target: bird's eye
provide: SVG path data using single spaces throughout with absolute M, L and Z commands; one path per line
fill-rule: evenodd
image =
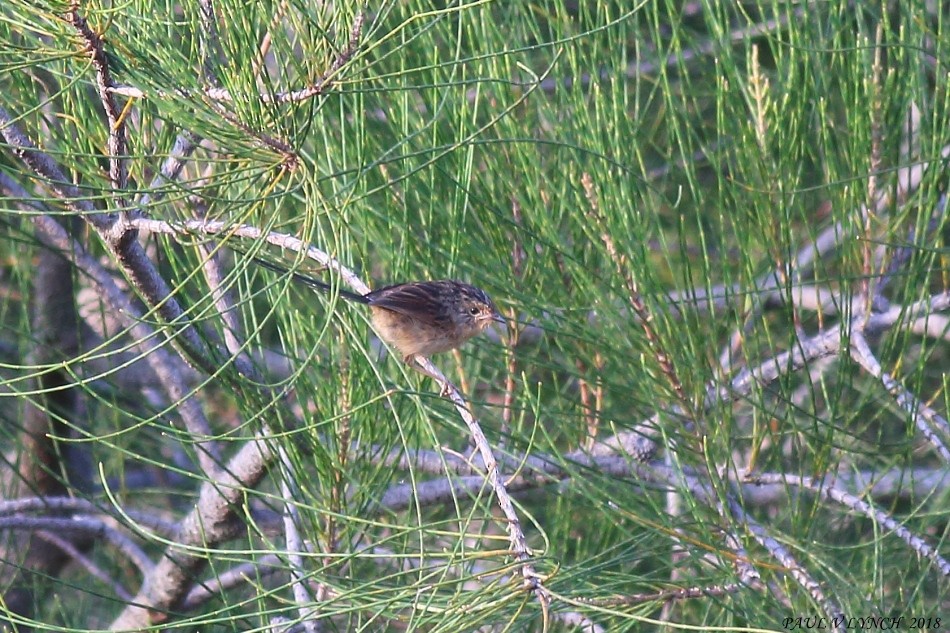
M 473 316 L 478 316 L 480 312 L 479 308 L 475 306 L 469 308 L 469 314 Z

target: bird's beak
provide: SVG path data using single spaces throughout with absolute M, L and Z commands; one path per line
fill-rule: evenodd
M 500 323 L 504 325 L 508 325 L 506 320 L 501 314 L 496 311 L 496 312 L 493 313 L 492 318 L 493 321 Z

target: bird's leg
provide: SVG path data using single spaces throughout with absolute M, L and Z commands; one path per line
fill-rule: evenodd
M 412 354 L 404 357 L 404 362 L 417 371 L 435 380 L 440 386 L 440 395 L 444 397 L 448 396 L 451 390 L 450 384 L 445 376 L 429 362 L 428 358 Z

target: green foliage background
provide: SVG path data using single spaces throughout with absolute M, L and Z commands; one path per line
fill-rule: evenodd
M 942 213 L 932 220 L 946 177 L 942 160 L 949 138 L 947 12 L 938 3 L 468 2 L 435 6 L 414 0 L 376 4 L 216 1 L 217 46 L 192 3 L 133 0 L 119 4 L 83 1 L 78 7 L 105 41 L 115 81 L 148 94 L 128 104 L 130 199 L 157 194 L 152 180 L 182 130 L 204 138 L 179 179 L 161 186 L 164 197 L 140 210 L 168 222 L 203 217 L 296 235 L 348 264 L 372 284 L 423 278 L 461 278 L 486 289 L 505 313 L 532 327 L 513 350 L 497 332 L 437 361 L 450 378 L 461 381 L 498 454 L 562 456 L 584 446 L 589 427 L 580 390 L 602 385 L 598 438 L 636 428 L 659 438 L 659 459 L 675 469 L 704 471 L 723 499 L 744 469 L 800 476 L 865 473 L 902 477 L 906 486 L 874 501 L 889 515 L 946 553 L 947 483 L 927 492 L 913 488 L 921 473 L 946 468 L 883 386 L 842 354 L 753 389 L 731 404 L 707 407 L 707 391 L 859 310 L 866 246 L 889 247 L 873 270 L 885 269 L 900 246 L 914 248 L 885 291 L 891 304 L 909 304 L 946 290 Z M 318 607 L 328 630 L 527 630 L 541 627 L 541 607 L 497 572 L 508 544 L 489 490 L 407 510 L 380 510 L 383 494 L 393 486 L 449 477 L 384 466 L 373 454 L 419 450 L 468 451 L 467 431 L 433 385 L 378 351 L 363 311 L 261 272 L 238 253 L 226 269 L 249 351 L 275 350 L 290 368 L 283 373 L 266 364 L 271 386 L 292 391 L 296 407 L 266 396 L 225 362 L 217 376 L 197 375 L 191 383 L 227 444 L 240 445 L 266 422 L 290 455 L 302 530 L 316 552 L 305 557 L 307 577 L 339 592 Z M 520 512 L 559 612 L 577 612 L 609 631 L 693 626 L 780 629 L 783 619 L 825 611 L 745 530 L 680 488 L 670 491 L 565 462 L 570 478 L 519 494 Z M 0 9 L 0 102 L 100 208 L 117 208 L 104 157 L 108 134 L 89 61 L 59 2 L 11 2 Z M 933 566 L 873 520 L 790 487 L 782 501 L 745 507 L 849 615 L 947 615 L 948 583 Z M 191 464 L 195 441 L 176 424 L 176 404 L 121 391 L 113 380 L 127 337 L 115 330 L 110 345 L 88 350 L 68 363 L 81 376 L 89 412 L 73 429 L 98 472 L 89 499 L 181 517 L 203 477 Z M 4 344 L 1 442 L 15 454 L 23 402 L 37 398 L 26 379 L 51 368 L 29 365 L 31 261 L 38 250 L 24 206 L 8 195 L 0 201 L 4 298 L 0 308 Z M 896 326 L 872 342 L 884 368 L 937 411 L 947 411 L 945 334 L 925 338 Z M 286 577 L 261 576 L 178 620 L 182 630 L 255 630 L 278 613 L 295 618 Z M 150 250 L 193 322 L 225 331 L 200 267 L 198 242 L 258 253 L 262 243 L 151 238 Z M 79 569 L 57 580 L 35 616 L 42 623 L 79 629 L 108 624 L 121 602 Z M 839 224 L 837 248 L 781 281 L 779 290 L 818 286 L 838 293 L 821 313 L 765 297 L 762 280 Z M 737 533 L 766 586 L 709 597 L 599 605 L 582 602 L 674 588 L 723 586 L 738 580 L 723 532 Z M 209 553 L 211 576 L 285 547 L 250 517 L 247 538 Z M 326 74 L 347 44 L 358 12 L 365 11 L 359 47 L 320 96 L 286 105 L 255 97 L 301 89 Z M 72 214 L 12 153 L 0 149 L 0 171 L 32 191 L 46 214 Z M 656 339 L 652 345 L 630 307 L 628 290 L 600 237 L 609 233 L 643 295 Z M 918 187 L 865 221 L 859 212 L 915 165 L 924 170 Z M 281 510 L 278 471 L 248 496 L 251 507 Z M 672 305 L 671 294 L 719 290 L 727 299 L 714 309 Z M 138 579 L 108 548 L 97 548 L 93 556 L 135 594 Z M 175 475 L 173 486 L 137 488 L 126 477 L 141 470 Z M 657 348 L 669 357 L 693 416 L 672 413 L 683 402 L 658 361 Z M 235 100 L 209 99 L 203 59 L 209 72 Z M 593 217 L 582 175 L 589 174 L 603 226 Z M 732 371 L 720 368 L 720 354 L 735 331 Z M 502 425 L 506 378 L 514 379 L 510 420 Z M 116 362 L 90 376 L 93 359 L 104 355 Z M 158 556 L 165 544 L 145 538 L 148 553 Z M 161 324 L 170 342 L 179 326 Z M 90 232 L 88 249 L 105 252 Z

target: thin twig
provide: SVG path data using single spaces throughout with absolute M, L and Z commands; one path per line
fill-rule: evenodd
M 857 331 L 852 331 L 849 350 L 853 359 L 874 377 L 878 379 L 900 407 L 910 415 L 915 425 L 924 437 L 944 460 L 950 464 L 950 448 L 944 438 L 950 437 L 950 423 L 932 408 L 925 404 L 896 380 L 883 370 L 870 348 L 863 334 Z
M 11 516 L 13 517 L 0 517 L 0 530 L 16 530 L 47 531 L 57 534 L 80 534 L 102 539 L 111 544 L 139 569 L 142 574 L 146 575 L 152 571 L 154 566 L 151 560 L 143 550 L 127 536 L 101 519 L 81 516 L 73 516 L 66 518 Z
M 606 227 L 605 219 L 599 209 L 599 205 L 591 176 L 585 172 L 581 179 L 589 205 L 588 215 L 595 221 L 600 231 L 600 237 L 623 282 L 627 292 L 627 299 L 632 309 L 639 319 L 639 324 L 642 329 L 656 361 L 685 411 L 692 408 L 671 357 L 665 350 L 659 337 L 651 324 L 653 317 L 642 298 L 638 284 L 630 270 L 627 257 L 619 252 L 611 235 Z
M 814 600 L 824 608 L 830 620 L 836 620 L 842 613 L 841 608 L 827 596 L 819 584 L 788 550 L 784 545 L 774 538 L 756 521 L 752 517 L 748 516 L 740 504 L 733 497 L 727 497 L 728 509 L 738 524 L 744 526 L 758 543 L 786 568 L 785 569 L 796 581 L 801 587 L 807 591 Z M 843 631 L 843 627 L 835 629 Z
M 150 205 L 161 201 L 164 197 L 164 193 L 161 189 L 167 184 L 176 181 L 184 168 L 185 162 L 194 152 L 201 140 L 199 136 L 192 132 L 185 130 L 178 135 L 173 146 L 158 172 L 151 182 L 148 189 L 136 202 L 136 210 L 140 212 L 147 212 Z
M 736 593 L 744 587 L 740 583 L 730 583 L 722 585 L 702 586 L 674 588 L 652 592 L 630 594 L 605 598 L 592 598 L 578 597 L 574 599 L 585 604 L 600 606 L 626 606 L 652 602 L 663 602 L 710 597 L 720 597 Z
M 876 32 L 870 89 L 872 93 L 870 101 L 871 135 L 869 170 L 867 182 L 867 190 L 868 210 L 872 207 L 878 196 L 877 175 L 881 165 L 881 119 L 882 115 L 881 86 L 881 76 L 883 71 L 881 58 L 882 50 L 883 27 L 879 22 Z M 873 286 L 876 276 L 873 272 L 872 245 L 872 223 L 875 217 L 872 212 L 862 212 L 863 227 L 861 294 L 865 304 L 863 312 L 868 315 L 872 310 L 874 297 L 879 294 Z
M 59 513 L 67 511 L 90 515 L 103 514 L 113 519 L 117 518 L 116 514 L 107 508 L 95 504 L 88 500 L 74 497 L 58 497 L 44 496 L 42 497 L 21 497 L 16 499 L 0 500 L 0 516 L 5 516 L 21 514 L 27 512 L 46 512 Z M 125 510 L 124 514 L 140 525 L 144 525 L 164 537 L 170 536 L 174 530 L 174 524 L 160 518 L 152 511 Z
M 303 541 L 297 527 L 299 523 L 299 513 L 294 499 L 300 496 L 294 478 L 294 470 L 285 447 L 278 446 L 277 450 L 281 467 L 280 491 L 284 508 L 283 522 L 287 552 L 287 569 L 290 579 L 290 583 L 300 619 L 304 624 L 306 633 L 317 633 L 318 628 L 314 620 L 315 610 L 308 605 L 312 602 L 305 581 L 303 558 L 300 554 L 304 550 Z
M 114 195 L 118 203 L 118 208 L 123 211 L 128 206 L 125 194 L 127 187 L 127 157 L 125 123 L 121 109 L 115 102 L 114 97 L 110 90 L 113 84 L 109 62 L 101 37 L 90 28 L 87 21 L 79 12 L 79 0 L 72 0 L 67 16 L 70 22 L 86 43 L 86 50 L 90 55 L 95 69 L 97 90 L 109 125 L 108 144 L 109 171 Z
M 282 104 L 299 103 L 324 94 L 334 84 L 338 74 L 345 64 L 349 62 L 359 50 L 359 43 L 365 18 L 363 11 L 357 13 L 351 26 L 349 43 L 335 58 L 328 71 L 319 76 L 312 84 L 302 89 L 286 92 L 254 94 L 254 98 L 265 104 Z M 233 95 L 229 90 L 222 88 L 209 88 L 199 94 L 211 101 L 225 103 L 240 100 L 246 102 L 248 95 Z M 148 92 L 135 86 L 119 85 L 109 89 L 113 93 L 129 97 L 148 98 Z M 155 96 L 162 98 L 173 92 L 178 93 L 187 98 L 192 96 L 189 92 L 180 90 L 166 92 L 158 91 Z
M 195 583 L 181 603 L 181 609 L 185 612 L 194 611 L 210 601 L 216 599 L 229 590 L 245 585 L 250 585 L 274 575 L 281 574 L 286 571 L 286 561 L 284 557 L 273 554 L 267 554 L 252 562 L 240 564 L 224 572 L 216 573 L 211 577 Z
M 266 232 L 256 227 L 248 225 L 236 225 L 222 221 L 198 219 L 179 222 L 170 222 L 145 218 L 136 218 L 131 221 L 131 225 L 140 230 L 147 230 L 155 233 L 179 236 L 210 236 L 218 238 L 229 237 L 237 237 L 254 240 L 259 240 L 280 248 L 303 253 L 322 266 L 331 270 L 340 275 L 342 281 L 361 294 L 369 293 L 370 289 L 356 274 L 327 253 L 313 246 L 308 246 L 304 240 L 285 234 L 274 232 Z
M 106 573 L 102 568 L 71 543 L 70 541 L 51 531 L 42 530 L 37 532 L 36 536 L 63 551 L 75 562 L 83 567 L 90 576 L 97 579 L 105 585 L 110 586 L 119 600 L 126 602 L 132 599 L 132 595 L 120 584 Z
M 759 474 L 744 478 L 745 482 L 755 484 L 776 484 L 800 487 L 816 493 L 825 499 L 842 505 L 877 522 L 903 541 L 912 549 L 933 562 L 944 576 L 950 576 L 950 561 L 940 555 L 939 551 L 911 532 L 901 523 L 885 512 L 876 508 L 870 503 L 840 488 L 835 484 L 834 475 L 821 479 L 798 475 L 789 475 L 784 474 Z
M 508 324 L 508 338 L 506 346 L 506 370 L 502 409 L 502 422 L 500 433 L 502 440 L 509 435 L 514 412 L 515 391 L 517 387 L 516 380 L 518 368 L 516 352 L 521 332 L 516 309 L 512 307 L 506 320 Z M 516 198 L 512 198 L 512 220 L 516 230 L 512 236 L 512 278 L 519 284 L 523 279 L 526 254 L 521 238 L 522 217 L 520 204 Z M 503 443 L 500 448 L 504 448 Z
M 452 383 L 443 375 L 441 371 L 426 358 L 417 356 L 417 361 L 429 375 L 437 376 L 444 396 L 451 400 L 460 416 L 468 427 L 474 444 L 479 452 L 485 467 L 485 475 L 495 495 L 499 506 L 507 521 L 506 529 L 511 543 L 512 552 L 521 564 L 521 572 L 525 582 L 536 594 L 546 615 L 549 603 L 549 599 L 543 586 L 541 577 L 530 562 L 531 554 L 521 523 L 498 467 L 490 445 L 478 421 L 471 412 L 464 399 Z

